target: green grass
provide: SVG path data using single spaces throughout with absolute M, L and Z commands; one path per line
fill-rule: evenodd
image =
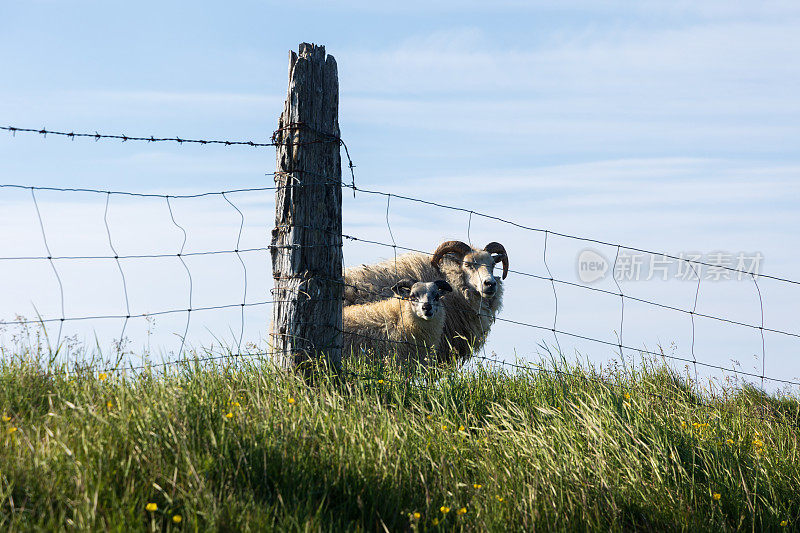
M 558 365 L 575 376 L 537 371 L 512 374 L 484 370 L 445 373 L 425 388 L 388 380 L 348 378 L 338 383 L 322 380 L 311 387 L 264 362 L 206 367 L 188 365 L 126 378 L 115 374 L 43 372 L 40 362 L 21 362 L 8 354 L 0 369 L 0 414 L 4 415 L 0 440 L 0 530 L 224 530 L 338 531 L 342 530 L 601 531 L 791 530 L 800 527 L 800 462 L 797 425 L 800 407 L 797 397 L 767 397 L 752 389 L 732 393 L 711 405 L 696 394 L 689 383 L 661 365 L 645 365 L 632 376 L 608 375 L 614 386 L 602 384 L 593 368 Z

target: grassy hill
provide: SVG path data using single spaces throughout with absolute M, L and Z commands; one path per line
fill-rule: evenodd
M 337 531 L 341 530 L 602 531 L 791 530 L 800 528 L 800 460 L 797 425 L 800 409 L 798 397 L 767 397 L 750 388 L 711 402 L 698 396 L 687 381 L 660 365 L 645 365 L 633 375 L 599 375 L 594 369 L 558 364 L 558 372 L 533 371 L 512 374 L 486 369 L 450 373 L 411 385 L 387 376 L 359 377 L 349 375 L 340 383 L 321 381 L 312 388 L 262 361 L 227 362 L 211 367 L 188 364 L 126 378 L 116 374 L 43 372 L 40 362 L 25 362 L 6 353 L 0 372 L 0 530 L 226 530 Z

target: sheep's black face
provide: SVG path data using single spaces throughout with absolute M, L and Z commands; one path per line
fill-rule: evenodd
M 399 283 L 393 288 L 394 292 L 409 302 L 414 313 L 418 317 L 423 320 L 429 320 L 435 317 L 441 310 L 441 298 L 445 293 L 453 291 L 447 282 L 441 280 L 426 283 L 418 282 L 411 284 L 407 279 Z
M 498 287 L 498 280 L 494 275 L 494 269 L 497 259 L 488 252 L 484 251 L 475 251 L 465 255 L 462 262 L 462 267 L 464 274 L 465 281 L 469 287 L 485 298 L 491 298 L 496 294 Z

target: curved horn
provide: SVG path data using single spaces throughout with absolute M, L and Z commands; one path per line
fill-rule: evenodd
M 509 262 L 508 255 L 504 247 L 500 243 L 496 242 L 491 242 L 485 246 L 484 250 L 492 254 L 499 254 L 499 256 L 495 258 L 495 262 L 499 262 L 502 261 L 503 266 L 503 270 L 502 279 L 505 279 L 507 276 L 509 268 Z
M 439 263 L 445 254 L 450 253 L 454 253 L 458 255 L 462 258 L 472 250 L 470 246 L 463 242 L 459 241 L 446 241 L 439 245 L 439 246 L 434 253 L 431 260 L 431 264 L 438 267 Z

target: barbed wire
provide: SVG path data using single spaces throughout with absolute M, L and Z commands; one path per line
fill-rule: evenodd
M 122 134 L 80 133 L 33 128 L 23 128 L 11 126 L 0 126 L 0 130 L 7 131 L 13 135 L 20 133 L 27 133 L 38 134 L 44 137 L 48 135 L 66 137 L 72 140 L 79 138 L 87 138 L 97 140 L 115 140 L 153 143 L 164 142 L 172 142 L 180 144 L 220 145 L 231 146 L 273 147 L 288 143 L 277 141 L 277 135 L 280 130 L 274 132 L 271 141 L 267 142 L 244 141 L 238 140 L 222 140 L 202 139 L 182 138 L 177 136 L 173 137 L 133 136 Z M 324 142 L 339 142 L 339 138 L 326 141 L 314 141 L 303 143 L 287 142 L 294 145 Z M 293 126 L 299 127 L 299 124 Z
M 51 135 L 78 138 L 111 139 L 124 141 L 165 142 L 234 145 L 244 145 L 260 147 L 272 147 L 287 144 L 299 145 L 323 142 L 336 142 L 344 147 L 346 156 L 353 180 L 350 184 L 336 180 L 340 186 L 367 194 L 390 196 L 408 201 L 434 206 L 445 209 L 458 211 L 503 223 L 517 228 L 540 233 L 546 232 L 555 236 L 582 241 L 615 248 L 620 247 L 624 249 L 693 264 L 717 268 L 748 275 L 754 273 L 747 270 L 672 255 L 606 241 L 533 227 L 497 216 L 465 208 L 399 194 L 359 187 L 355 186 L 354 164 L 345 143 L 341 138 L 325 132 L 321 132 L 304 123 L 293 123 L 274 131 L 270 143 L 259 143 L 251 141 L 240 141 L 197 139 L 185 139 L 178 137 L 168 137 L 113 135 L 94 133 L 80 133 L 50 130 L 43 128 L 23 128 L 12 126 L 0 126 L 0 130 L 5 130 L 15 135 L 17 132 L 39 134 L 44 136 Z M 290 140 L 283 142 L 282 131 L 291 131 L 297 129 L 307 129 L 328 139 L 324 141 L 317 140 L 304 143 L 295 143 Z M 800 285 L 800 281 L 766 274 L 759 273 L 758 276 L 783 282 Z M 53 188 L 49 190 L 80 190 Z M 255 190 L 268 190 L 271 188 L 258 188 Z M 193 197 L 193 194 L 179 197 Z
M 259 302 L 247 302 L 248 280 L 247 268 L 241 254 L 304 247 L 304 245 L 270 246 L 240 249 L 245 219 L 243 212 L 227 196 L 239 193 L 257 193 L 292 187 L 333 186 L 352 189 L 355 197 L 357 192 L 383 196 L 387 199 L 385 218 L 391 243 L 342 234 L 342 239 L 387 247 L 393 249 L 396 266 L 398 250 L 428 254 L 433 253 L 397 244 L 390 222 L 391 198 L 467 213 L 469 217 L 467 232 L 469 236 L 474 216 L 498 222 L 542 235 L 544 240 L 543 259 L 548 276 L 512 269 L 508 273 L 549 282 L 553 290 L 554 308 L 552 327 L 489 315 L 478 315 L 492 320 L 551 332 L 561 353 L 560 335 L 616 347 L 625 367 L 625 350 L 686 362 L 694 365 L 696 382 L 698 366 L 761 379 L 762 389 L 766 381 L 798 386 L 800 382 L 765 375 L 766 346 L 764 336 L 765 331 L 799 339 L 799 333 L 764 326 L 764 304 L 757 279 L 762 278 L 800 286 L 800 281 L 702 261 L 529 226 L 507 219 L 473 210 L 408 196 L 356 187 L 354 165 L 347 147 L 340 138 L 321 132 L 315 132 L 321 138 L 304 144 L 323 142 L 337 142 L 344 148 L 353 183 L 327 179 L 322 182 L 305 183 L 297 178 L 285 186 L 247 188 L 179 195 L 117 191 L 84 188 L 40 187 L 0 183 L 0 188 L 30 190 L 40 225 L 46 256 L 0 257 L 0 261 L 47 260 L 57 280 L 60 294 L 61 314 L 59 318 L 42 318 L 35 320 L 0 321 L 0 325 L 59 323 L 59 343 L 64 322 L 100 319 L 123 319 L 121 340 L 129 319 L 173 313 L 188 313 L 179 352 L 183 352 L 188 334 L 192 312 L 237 307 L 241 307 L 241 325 L 237 342 L 237 352 L 241 352 L 245 319 L 245 307 L 285 302 L 275 299 Z M 683 262 L 691 268 L 698 280 L 691 310 L 625 294 L 615 275 L 616 292 L 554 277 L 548 263 L 548 239 L 553 236 L 616 248 L 615 268 L 622 250 L 642 253 Z M 104 223 L 112 255 L 74 256 L 52 256 L 36 196 L 37 191 L 94 193 L 106 195 Z M 177 253 L 119 255 L 113 241 L 108 221 L 109 202 L 112 195 L 164 199 L 173 224 L 182 234 L 182 243 Z M 65 317 L 64 289 L 55 261 L 80 260 L 114 260 L 119 271 L 126 310 L 125 314 Z M 177 258 L 183 266 L 187 277 L 187 307 L 131 315 L 127 283 L 121 259 Z M 633 347 L 624 343 L 625 299 L 689 315 L 692 322 L 691 359 Z M 230 250 L 185 251 L 188 236 L 185 228 L 176 221 L 170 199 L 189 199 L 218 195 L 236 211 L 240 219 L 235 248 Z M 698 360 L 695 353 L 695 316 L 758 330 L 761 337 L 762 374 L 751 373 Z M 620 297 L 620 322 L 617 343 L 558 328 L 558 284 Z M 701 277 L 695 268 L 706 266 L 750 276 L 754 283 L 760 306 L 760 326 L 724 317 L 697 312 Z M 195 308 L 192 303 L 194 288 L 192 272 L 183 257 L 235 253 L 243 269 L 243 297 L 240 303 Z M 14 134 L 18 132 L 57 136 L 130 141 L 266 146 L 293 144 L 291 135 L 285 140 L 283 132 L 310 127 L 297 123 L 273 132 L 272 143 L 194 139 L 184 139 L 177 137 L 139 137 L 123 135 L 106 135 L 8 127 L 0 128 Z M 301 225 L 295 227 L 326 232 L 324 229 Z M 486 359 L 485 350 L 483 355 L 475 353 L 471 357 L 481 360 Z M 408 342 L 389 339 L 374 338 L 384 342 Z M 339 329 L 340 334 L 360 335 Z M 387 298 L 386 293 L 374 293 L 382 298 Z M 331 281 L 347 285 L 344 279 Z M 274 177 L 285 172 L 274 172 Z M 364 288 L 348 285 L 358 290 Z

